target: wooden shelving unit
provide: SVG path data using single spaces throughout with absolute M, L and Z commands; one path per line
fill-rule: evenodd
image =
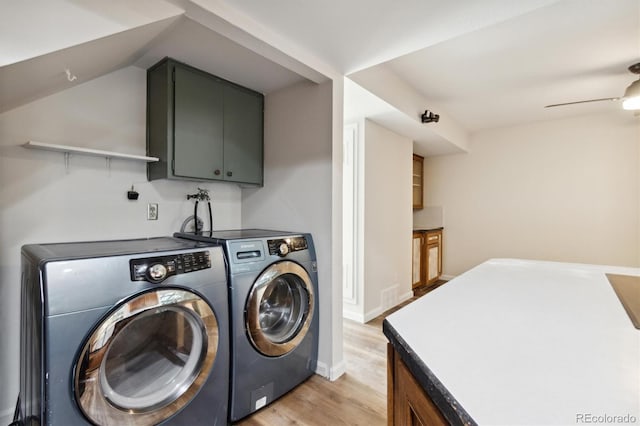
M 422 209 L 424 205 L 423 192 L 424 171 L 423 170 L 424 158 L 416 154 L 413 154 L 413 186 L 412 190 L 413 204 L 413 209 L 416 210 Z

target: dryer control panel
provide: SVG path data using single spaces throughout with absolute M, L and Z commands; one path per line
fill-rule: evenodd
M 308 249 L 306 238 L 302 236 L 296 236 L 294 237 L 289 237 L 278 239 L 268 240 L 269 255 L 276 255 L 283 257 L 292 252 Z
M 154 283 L 158 283 L 173 275 L 192 272 L 204 269 L 211 268 L 211 262 L 209 250 L 172 255 L 133 259 L 130 260 L 130 273 L 132 281 L 148 281 Z

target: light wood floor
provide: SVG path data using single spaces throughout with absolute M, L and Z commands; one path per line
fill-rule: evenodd
M 386 425 L 386 340 L 381 330 L 382 320 L 375 320 L 367 324 L 362 324 L 344 319 L 344 353 L 346 364 L 346 373 L 333 382 L 316 375 L 265 408 L 237 424 L 244 426 L 309 425 Z
M 355 425 L 378 426 L 386 425 L 386 338 L 382 332 L 382 321 L 386 316 L 417 298 L 417 296 L 384 313 L 370 322 L 362 324 L 344 318 L 344 355 L 346 363 L 346 373 L 334 382 L 315 375 L 293 390 L 268 406 L 236 424 L 243 426 L 318 425 Z M 418 297 L 437 287 L 433 286 L 426 291 L 418 293 Z

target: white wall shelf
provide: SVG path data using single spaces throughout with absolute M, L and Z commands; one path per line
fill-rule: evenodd
M 89 156 L 95 156 L 104 157 L 107 161 L 107 167 L 110 167 L 110 162 L 112 158 L 129 160 L 147 162 L 156 162 L 160 159 L 156 157 L 150 157 L 138 155 L 120 153 L 111 151 L 99 150 L 80 147 L 47 143 L 33 141 L 29 141 L 22 145 L 22 146 L 26 148 L 52 151 L 64 153 L 65 163 L 65 168 L 68 169 L 69 156 L 72 154 L 77 154 Z
M 29 141 L 22 145 L 26 148 L 46 150 L 67 153 L 71 154 L 74 153 L 91 156 L 98 156 L 102 157 L 124 159 L 148 162 L 156 162 L 160 160 L 156 157 L 150 157 L 138 155 L 120 153 L 116 152 L 100 150 L 64 145 L 45 143 L 33 141 Z

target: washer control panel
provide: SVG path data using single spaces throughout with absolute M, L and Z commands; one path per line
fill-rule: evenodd
M 308 249 L 306 238 L 302 236 L 296 236 L 292 237 L 283 238 L 279 239 L 267 240 L 269 252 L 270 255 L 277 255 L 283 257 L 292 252 Z
M 130 259 L 130 273 L 132 281 L 148 281 L 153 283 L 157 283 L 161 282 L 170 276 L 175 275 L 192 272 L 204 269 L 211 268 L 211 260 L 209 251 L 198 251 L 173 255 L 134 259 Z

